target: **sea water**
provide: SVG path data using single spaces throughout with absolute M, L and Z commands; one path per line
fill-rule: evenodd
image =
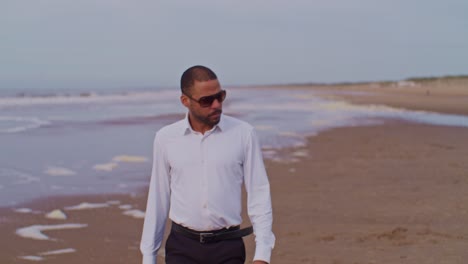
M 56 91 L 37 90 L 19 93 L 12 91 L 0 91 L 0 206 L 13 206 L 33 199 L 56 195 L 108 193 L 131 193 L 148 184 L 151 169 L 152 147 L 155 132 L 163 126 L 184 118 L 186 110 L 179 101 L 180 91 L 176 88 L 144 89 L 80 91 L 76 90 Z M 227 88 L 227 98 L 223 105 L 224 113 L 247 121 L 256 128 L 266 158 L 288 162 L 288 157 L 279 157 L 277 150 L 281 148 L 305 145 L 306 137 L 337 127 L 377 124 L 389 119 L 398 119 L 431 124 L 468 127 L 468 117 L 419 111 L 412 111 L 377 105 L 353 105 L 345 102 L 325 99 L 316 91 L 304 89 L 243 88 Z

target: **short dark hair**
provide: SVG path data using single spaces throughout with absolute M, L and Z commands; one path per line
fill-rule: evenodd
M 185 94 L 191 95 L 190 91 L 196 81 L 202 82 L 205 81 L 216 80 L 217 78 L 216 74 L 210 69 L 207 67 L 199 65 L 197 65 L 189 68 L 182 74 L 181 81 L 181 92 Z

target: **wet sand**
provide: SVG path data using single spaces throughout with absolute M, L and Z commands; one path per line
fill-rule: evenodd
M 464 263 L 468 257 L 468 155 L 468 129 L 462 129 L 397 123 L 382 126 L 347 128 L 333 130 L 311 139 L 308 149 L 312 155 L 299 163 L 287 165 L 271 164 L 268 169 L 273 172 L 271 178 L 275 209 L 275 233 L 279 237 L 273 260 L 278 263 Z
M 274 231 L 277 237 L 277 243 L 272 255 L 272 263 L 321 263 L 326 264 L 363 263 L 463 263 L 468 257 L 468 153 L 468 129 L 464 128 L 423 125 L 394 121 L 378 126 L 340 128 L 325 132 L 309 139 L 306 147 L 282 150 L 297 157 L 299 161 L 286 163 L 266 161 L 272 188 L 274 216 Z M 143 220 L 122 214 L 127 210 L 144 210 L 146 201 L 146 188 L 136 196 L 122 195 L 110 195 L 58 197 L 36 201 L 16 207 L 30 208 L 34 212 L 24 213 L 15 212 L 12 207 L 0 209 L 0 263 L 141 263 L 141 256 L 138 248 Z M 19 236 L 14 232 L 19 228 L 35 225 L 55 225 L 72 223 L 88 225 L 82 228 L 44 231 L 53 240 L 36 240 Z M 84 202 L 101 204 L 107 202 L 107 207 L 93 209 L 73 210 L 64 209 Z M 48 219 L 45 214 L 55 209 L 61 209 L 67 216 L 66 220 Z M 455 113 L 468 112 L 459 101 L 454 100 L 448 112 Z M 253 236 L 245 238 L 249 264 L 253 254 Z M 41 261 L 23 260 L 22 256 L 42 257 Z M 362 96 L 369 101 L 359 103 L 377 103 L 374 97 Z M 50 255 L 50 251 L 65 249 L 65 253 Z M 439 111 L 436 103 L 435 109 L 428 105 L 426 110 Z M 381 98 L 393 98 L 383 93 L 378 93 Z M 417 99 L 414 103 L 414 109 L 419 109 L 419 104 Z

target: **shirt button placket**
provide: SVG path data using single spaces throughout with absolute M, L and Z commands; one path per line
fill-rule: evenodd
M 202 184 L 203 190 L 202 197 L 202 203 L 203 209 L 207 210 L 207 204 L 208 196 L 207 198 L 208 192 L 207 175 L 206 156 L 206 152 L 205 148 L 206 142 L 205 143 L 206 137 L 206 135 L 203 135 L 200 142 L 200 159 L 202 167 Z

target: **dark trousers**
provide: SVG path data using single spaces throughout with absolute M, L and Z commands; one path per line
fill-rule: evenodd
M 181 234 L 172 230 L 166 242 L 166 264 L 245 264 L 245 246 L 242 238 L 231 239 L 210 243 L 201 243 L 193 239 L 188 238 Z

